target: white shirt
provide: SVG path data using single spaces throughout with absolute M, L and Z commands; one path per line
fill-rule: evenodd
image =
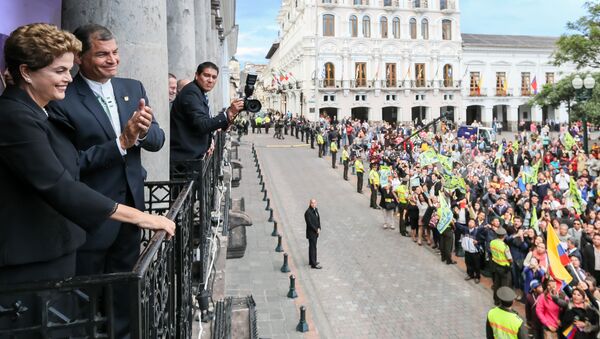
M 117 146 L 122 156 L 127 155 L 127 150 L 122 148 L 118 138 L 121 134 L 121 127 L 118 109 L 112 84 L 110 79 L 104 83 L 97 82 L 86 78 L 85 76 L 81 75 L 84 80 L 97 97 L 99 102 L 103 109 L 108 108 L 108 116 L 114 131 L 117 136 L 116 141 Z

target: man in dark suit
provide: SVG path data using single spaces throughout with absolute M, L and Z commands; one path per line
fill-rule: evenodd
M 204 62 L 198 66 L 194 81 L 184 86 L 173 102 L 170 114 L 170 153 L 171 161 L 178 161 L 200 159 L 208 152 L 212 152 L 213 142 L 212 133 L 219 129 L 226 129 L 242 109 L 244 104 L 243 99 L 237 99 L 233 100 L 230 107 L 222 113 L 212 114 L 207 93 L 213 89 L 216 83 L 219 72 L 218 68 L 213 62 Z
M 119 58 L 117 43 L 111 32 L 103 26 L 90 24 L 77 28 L 73 34 L 82 42 L 82 53 L 74 58 L 79 67 L 79 72 L 67 89 L 65 99 L 53 103 L 51 108 L 58 116 L 62 116 L 75 129 L 70 138 L 80 154 L 79 161 L 82 181 L 92 188 L 119 203 L 134 207 L 140 210 L 144 210 L 144 193 L 143 186 L 146 174 L 141 162 L 141 149 L 153 152 L 160 150 L 166 137 L 153 117 L 143 85 L 137 80 L 116 77 Z M 139 255 L 140 243 L 140 228 L 110 220 L 104 223 L 95 231 L 87 234 L 87 241 L 79 250 L 77 256 L 77 275 L 131 271 Z M 115 297 L 116 336 L 120 338 L 128 335 L 128 306 L 127 291 L 123 288 L 121 297 Z
M 317 203 L 316 199 L 311 199 L 309 206 L 304 215 L 305 220 L 306 224 L 306 237 L 309 242 L 309 264 L 312 268 L 317 269 L 321 269 L 322 267 L 317 260 L 317 240 L 321 230 L 320 217 L 317 208 Z
M 599 256 L 600 258 L 600 233 L 595 233 L 592 238 L 593 242 L 593 245 L 587 245 L 583 250 L 583 267 L 585 271 L 590 273 L 597 281 L 600 281 L 600 264 L 596 261 Z

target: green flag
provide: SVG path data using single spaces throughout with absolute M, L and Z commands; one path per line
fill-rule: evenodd
M 495 157 L 494 164 L 499 163 L 503 155 L 504 152 L 503 147 L 503 143 L 501 143 L 499 148 L 497 152 Z
M 420 166 L 424 167 L 435 163 L 439 161 L 437 157 L 437 153 L 431 148 L 426 151 L 422 153 L 419 155 L 417 160 L 420 165 Z
M 439 220 L 437 225 L 437 229 L 441 235 L 448 227 L 449 227 L 453 217 L 453 214 L 448 203 L 442 194 L 440 193 L 438 196 L 440 206 L 437 210 L 438 216 L 439 216 Z
M 584 202 L 580 192 L 574 179 L 571 176 L 569 190 L 569 195 L 572 201 L 573 205 L 573 206 L 578 214 L 581 214 L 582 212 Z
M 538 177 L 539 169 L 541 166 L 541 159 L 532 167 L 533 169 L 531 181 L 533 184 L 537 184 L 538 182 Z
M 532 209 L 532 213 L 530 221 L 530 228 L 534 229 L 536 232 L 536 234 L 540 234 L 538 216 L 537 218 L 537 213 L 536 206 L 533 206 Z
M 571 151 L 573 146 L 577 143 L 568 130 L 567 133 L 566 131 L 562 140 L 563 145 L 564 145 L 567 150 L 567 151 Z
M 512 144 L 512 149 L 514 153 L 517 153 L 519 149 L 519 144 L 518 140 L 514 140 Z
M 439 163 L 441 164 L 444 171 L 447 172 L 451 173 L 452 171 L 452 161 L 449 157 L 439 154 L 437 154 L 437 158 Z
M 464 179 L 462 177 L 454 175 L 451 175 L 443 173 L 442 175 L 444 179 L 444 185 L 443 185 L 445 189 L 451 192 L 457 189 L 461 191 L 462 193 L 466 193 L 466 183 Z

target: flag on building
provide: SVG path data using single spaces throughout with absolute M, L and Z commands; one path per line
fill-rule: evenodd
M 563 288 L 569 284 L 573 279 L 569 272 L 565 268 L 563 264 L 564 259 L 561 256 L 560 251 L 562 248 L 560 241 L 552 225 L 548 225 L 547 230 L 547 253 L 548 261 L 549 273 L 556 281 L 561 283 Z M 566 258 L 568 261 L 568 256 Z
M 532 81 L 531 86 L 531 87 L 533 91 L 534 94 L 537 94 L 538 87 L 536 77 L 535 75 Z
M 506 75 L 503 80 L 502 87 L 505 94 L 506 96 L 508 93 L 508 79 Z
M 481 91 L 483 83 L 483 76 L 481 75 L 478 80 L 477 83 L 477 89 L 476 87 L 477 95 L 479 96 L 481 95 Z

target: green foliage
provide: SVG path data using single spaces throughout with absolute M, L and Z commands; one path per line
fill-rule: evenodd
M 589 67 L 596 68 L 600 67 L 600 3 L 596 1 L 589 1 L 584 4 L 588 12 L 587 15 L 580 18 L 576 21 L 567 23 L 567 29 L 574 32 L 574 34 L 565 34 L 561 36 L 557 42 L 557 49 L 554 54 L 554 64 L 559 66 L 566 63 L 574 63 L 578 69 Z
M 591 73 L 596 81 L 596 85 L 591 94 L 589 100 L 578 103 L 576 92 L 571 83 L 576 74 L 569 75 L 563 78 L 555 84 L 548 84 L 544 85 L 541 91 L 530 100 L 529 105 L 548 106 L 556 108 L 563 103 L 570 104 L 570 121 L 582 120 L 583 114 L 587 114 L 588 121 L 596 124 L 600 124 L 600 73 Z M 581 79 L 585 78 L 586 74 L 580 74 Z

